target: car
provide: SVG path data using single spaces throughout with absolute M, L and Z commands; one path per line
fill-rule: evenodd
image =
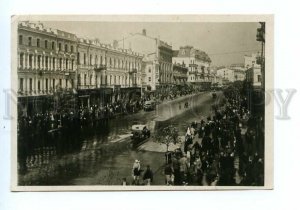
M 155 110 L 156 106 L 156 105 L 155 101 L 151 100 L 149 101 L 145 101 L 144 107 L 144 111 L 151 111 Z
M 146 125 L 142 124 L 135 124 L 137 125 L 133 125 L 131 129 L 132 133 L 132 137 L 131 135 L 133 145 L 138 145 L 142 143 L 147 139 L 150 137 L 150 131 L 147 127 Z
M 140 135 L 141 137 L 145 138 L 149 138 L 150 136 L 150 131 L 147 127 L 146 125 L 142 124 L 136 124 L 138 125 L 133 125 L 131 131 L 132 129 L 132 134 L 136 133 Z

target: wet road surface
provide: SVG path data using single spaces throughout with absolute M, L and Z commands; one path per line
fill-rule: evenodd
M 132 180 L 131 173 L 132 166 L 135 159 L 139 159 L 143 170 L 149 163 L 154 173 L 154 185 L 164 185 L 163 167 L 165 162 L 165 158 L 164 153 L 141 151 L 132 148 L 127 140 L 115 143 L 109 143 L 121 135 L 130 133 L 130 129 L 133 123 L 147 124 L 152 130 L 152 132 L 161 127 L 172 124 L 178 128 L 180 135 L 184 135 L 187 127 L 191 122 L 195 121 L 199 122 L 201 119 L 211 115 L 212 113 L 211 105 L 217 101 L 212 99 L 211 93 L 200 93 L 195 97 L 189 98 L 190 107 L 185 109 L 184 104 L 185 100 L 177 99 L 171 102 L 166 102 L 159 105 L 157 111 L 146 112 L 142 111 L 132 115 L 125 116 L 109 121 L 104 132 L 91 131 L 92 135 L 81 137 L 80 143 L 75 149 L 67 151 L 61 151 L 59 156 L 57 153 L 59 143 L 55 145 L 49 145 L 42 147 L 37 151 L 43 151 L 34 155 L 34 161 L 27 160 L 28 164 L 32 164 L 28 172 L 20 177 L 21 182 L 25 185 L 120 185 L 124 177 L 130 185 Z M 72 148 L 72 144 L 70 141 L 68 146 Z

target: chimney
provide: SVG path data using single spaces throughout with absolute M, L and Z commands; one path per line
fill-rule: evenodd
M 142 33 L 145 37 L 147 34 L 146 33 L 146 29 L 144 29 L 143 28 Z
M 115 40 L 113 42 L 113 48 L 118 48 L 118 42 L 119 41 Z

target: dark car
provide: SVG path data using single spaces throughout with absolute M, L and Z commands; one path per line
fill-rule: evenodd
M 144 142 L 150 137 L 150 130 L 146 127 L 148 126 L 144 125 L 139 124 L 137 125 L 133 125 L 132 128 L 132 142 L 134 146 L 136 146 Z
M 155 110 L 156 105 L 155 101 L 146 101 L 144 105 L 144 111 L 150 111 Z

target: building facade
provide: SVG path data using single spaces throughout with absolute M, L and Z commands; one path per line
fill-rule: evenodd
M 145 57 L 144 59 L 146 63 L 144 70 L 143 75 L 146 76 L 142 79 L 145 86 L 149 87 L 153 90 L 168 90 L 168 87 L 172 86 L 173 82 L 172 53 L 172 46 L 163 41 L 158 38 L 151 37 L 147 35 L 146 31 L 144 29 L 142 33 L 138 33 L 132 34 L 118 42 L 120 46 L 121 42 L 125 48 L 130 49 L 134 51 L 139 52 Z M 149 68 L 152 70 L 149 73 Z
M 210 72 L 210 66 L 211 60 L 208 55 L 204 52 L 194 48 L 195 47 L 189 46 L 180 47 L 179 51 L 174 51 L 173 58 L 173 62 L 178 63 L 184 64 L 184 65 L 188 66 L 188 82 L 200 87 L 202 86 L 204 87 L 209 86 L 212 82 L 212 76 Z
M 244 60 L 245 60 L 245 64 L 244 65 L 247 70 L 246 71 L 246 80 L 249 86 L 255 90 L 257 90 L 261 89 L 262 85 L 262 81 L 261 66 L 259 62 L 260 57 L 260 53 L 256 53 L 249 55 L 245 55 Z
M 64 31 L 47 28 L 41 23 L 24 22 L 20 22 L 18 26 L 18 46 L 17 50 L 18 56 L 18 97 L 19 107 L 23 108 L 22 112 L 29 113 L 36 111 L 42 111 L 48 108 L 46 107 L 41 107 L 45 100 L 48 100 L 54 103 L 50 98 L 63 91 L 67 92 L 75 88 L 76 80 L 76 65 L 77 39 L 76 35 Z
M 81 94 L 81 101 L 83 106 L 90 106 L 91 102 L 93 104 L 103 105 L 123 99 L 128 92 L 136 91 L 140 93 L 142 81 L 142 57 L 141 55 L 130 50 L 120 49 L 114 46 L 101 44 L 98 40 L 79 39 L 78 44 L 78 76 L 78 90 Z
M 228 67 L 223 67 L 223 68 L 216 70 L 217 74 L 217 76 L 222 77 L 224 81 L 233 82 L 237 81 L 241 81 L 245 80 L 245 71 L 240 69 L 232 68 Z
M 188 67 L 185 66 L 185 64 L 179 64 L 173 63 L 173 80 L 175 85 L 183 85 L 187 83 L 188 79 Z

